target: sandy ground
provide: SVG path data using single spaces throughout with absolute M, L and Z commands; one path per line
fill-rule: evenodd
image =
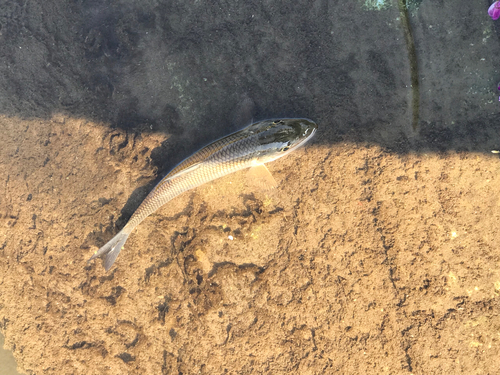
M 19 374 L 16 369 L 17 368 L 17 364 L 10 350 L 4 349 L 4 344 L 5 338 L 0 332 L 0 362 L 3 366 L 0 366 L 0 375 L 17 375 Z
M 500 150 L 497 92 L 499 44 L 497 31 L 483 5 L 464 1 L 436 3 L 425 1 L 413 3 L 410 14 L 419 65 L 420 108 L 412 107 L 411 70 L 398 8 L 391 3 L 377 10 L 369 2 L 299 1 L 287 7 L 270 2 L 195 4 L 150 1 L 86 2 L 7 2 L 0 7 L 0 130 L 0 328 L 22 371 L 28 374 L 251 374 L 362 374 L 496 374 L 500 365 L 500 241 L 500 159 L 492 150 Z M 90 256 L 119 230 L 162 175 L 202 145 L 232 131 L 254 119 L 284 116 L 312 117 L 320 128 L 310 145 L 268 166 L 280 186 L 269 193 L 249 187 L 242 171 L 181 195 L 142 223 L 131 236 L 113 268 L 107 274 L 99 262 L 86 263 Z M 418 128 L 411 128 L 414 109 L 419 111 Z
M 155 177 L 147 161 L 152 150 L 163 140 L 159 137 L 135 137 L 81 120 L 59 118 L 53 122 L 31 121 L 21 130 L 16 120 L 3 118 L 2 123 L 13 137 L 1 151 L 3 181 L 1 266 L 2 282 L 2 325 L 23 369 L 47 373 L 218 373 L 283 372 L 404 373 L 494 373 L 498 367 L 500 266 L 497 232 L 500 216 L 499 157 L 451 151 L 440 155 L 395 155 L 373 146 L 345 143 L 327 148 L 314 144 L 268 166 L 281 185 L 270 196 L 246 189 L 240 172 L 183 195 L 143 223 L 130 238 L 115 267 L 106 274 L 99 262 L 87 265 L 86 259 L 116 231 L 115 224 L 130 195 Z

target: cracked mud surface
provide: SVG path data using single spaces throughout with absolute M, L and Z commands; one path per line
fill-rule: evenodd
M 327 148 L 314 143 L 268 166 L 280 185 L 269 194 L 248 189 L 243 172 L 229 176 L 182 195 L 142 223 L 131 236 L 112 270 L 106 274 L 99 262 L 85 264 L 90 255 L 124 223 L 119 214 L 138 187 L 136 206 L 156 174 L 148 162 L 151 151 L 165 139 L 160 136 L 143 137 L 84 121 L 58 117 L 50 121 L 25 121 L 22 129 L 12 118 L 0 120 L 13 136 L 1 151 L 2 200 L 0 220 L 0 272 L 2 276 L 1 327 L 21 366 L 29 373 L 286 373 L 317 374 L 339 371 L 343 373 L 495 373 L 498 363 L 499 327 L 500 257 L 496 232 L 500 211 L 500 195 L 497 188 L 500 165 L 496 157 L 456 152 L 399 156 L 372 145 L 340 144 Z

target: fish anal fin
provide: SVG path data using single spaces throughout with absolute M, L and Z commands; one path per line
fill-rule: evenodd
M 247 176 L 248 181 L 249 185 L 254 186 L 260 189 L 265 190 L 270 190 L 276 188 L 278 184 L 272 175 L 264 164 L 257 164 L 259 165 L 252 166 L 249 170 Z

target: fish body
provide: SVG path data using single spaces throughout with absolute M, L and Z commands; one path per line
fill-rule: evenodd
M 281 119 L 277 120 L 266 120 L 252 124 L 241 130 L 220 139 L 206 146 L 183 161 L 164 177 L 148 195 L 134 213 L 128 222 L 120 232 L 94 254 L 89 261 L 101 256 L 105 256 L 104 266 L 107 272 L 113 264 L 131 232 L 147 217 L 169 201 L 184 192 L 216 179 L 245 168 L 260 166 L 286 155 L 308 141 L 317 130 L 317 125 L 313 121 L 305 119 Z

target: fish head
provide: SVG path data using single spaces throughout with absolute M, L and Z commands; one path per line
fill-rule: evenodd
M 313 136 L 317 129 L 317 124 L 311 120 L 300 118 L 284 118 L 286 119 L 266 120 L 252 125 L 254 128 L 253 132 L 257 134 L 257 141 L 259 145 L 256 161 L 260 163 L 265 163 L 281 157 L 295 150 L 306 143 Z

